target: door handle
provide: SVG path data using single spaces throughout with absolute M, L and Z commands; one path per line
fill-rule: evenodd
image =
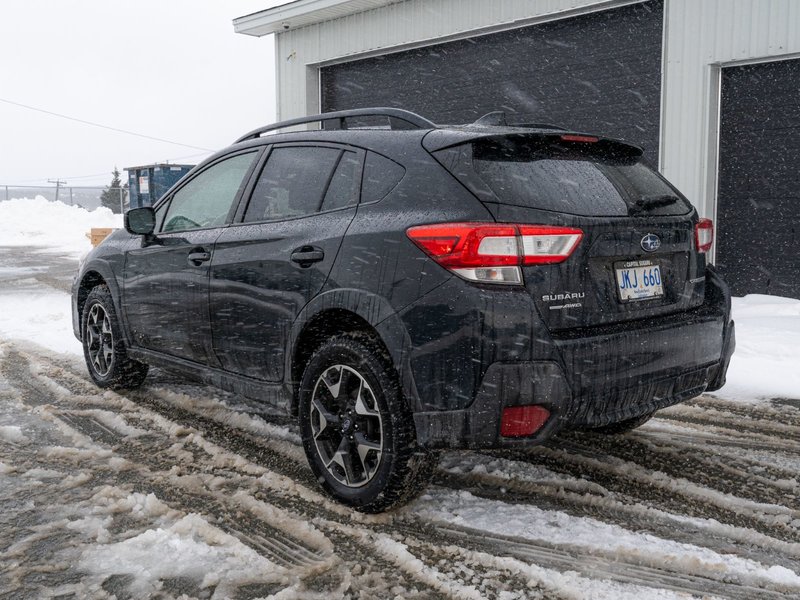
M 292 261 L 299 264 L 303 268 L 308 267 L 313 263 L 322 261 L 324 258 L 324 253 L 321 249 L 310 246 L 304 246 L 292 252 L 291 257 Z
M 189 263 L 195 266 L 200 266 L 201 264 L 210 260 L 211 256 L 210 252 L 199 250 L 190 253 L 187 258 Z

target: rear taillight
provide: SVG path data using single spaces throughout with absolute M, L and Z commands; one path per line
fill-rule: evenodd
M 695 239 L 697 251 L 700 253 L 706 253 L 711 249 L 713 242 L 713 223 L 710 219 L 704 218 L 699 220 L 695 227 Z
M 514 284 L 522 283 L 521 266 L 526 265 L 559 263 L 567 259 L 578 245 L 583 235 L 582 230 L 573 228 L 531 225 L 468 223 L 447 223 L 412 227 L 407 230 L 408 237 L 439 264 L 468 280 L 484 282 Z

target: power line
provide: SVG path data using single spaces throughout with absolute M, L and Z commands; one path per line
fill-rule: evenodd
M 48 180 L 49 183 L 54 183 L 56 187 L 55 196 L 56 203 L 59 199 L 59 192 L 60 188 L 62 185 L 66 185 L 67 182 L 59 179 L 55 179 L 57 180 Z
M 205 148 L 156 137 L 138 133 L 118 128 L 97 123 L 58 113 L 39 108 L 2 98 L 0 98 L 0 102 L 61 118 L 72 121 L 96 127 L 147 139 L 171 144 L 208 152 L 213 152 L 213 150 Z
M 62 177 L 65 179 L 71 180 L 80 179 L 87 179 L 105 177 L 111 174 L 111 171 L 106 171 L 94 174 L 74 176 L 74 175 Z M 211 151 L 205 151 L 203 152 L 164 159 L 162 162 L 167 163 L 173 163 L 177 161 L 206 155 Z M 40 177 L 38 178 L 28 179 L 15 181 L 16 184 L 35 183 L 49 181 L 48 177 Z

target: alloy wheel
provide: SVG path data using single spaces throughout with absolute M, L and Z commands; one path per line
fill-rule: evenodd
M 106 311 L 101 304 L 94 304 L 89 311 L 87 318 L 85 337 L 89 359 L 94 370 L 101 377 L 105 377 L 111 369 L 114 355 L 114 342 L 110 319 Z
M 319 377 L 314 388 L 309 415 L 313 439 L 322 462 L 330 474 L 340 483 L 349 487 L 360 487 L 367 484 L 375 475 L 381 462 L 383 447 L 383 425 L 376 397 L 372 389 L 363 376 L 349 366 L 339 364 L 327 368 Z

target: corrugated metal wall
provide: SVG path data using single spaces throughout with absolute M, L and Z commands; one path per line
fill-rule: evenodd
M 660 168 L 696 205 L 702 214 L 713 217 L 716 182 L 720 69 L 725 65 L 800 55 L 800 0 L 666 0 L 662 99 Z M 634 2 L 626 0 L 409 0 L 277 35 L 278 114 L 280 118 L 289 118 L 319 111 L 319 66 L 372 55 L 558 18 Z
M 647 0 L 409 0 L 276 35 L 276 50 L 278 97 L 278 117 L 283 120 L 319 111 L 319 89 L 318 66 L 375 53 L 381 53 L 462 37 L 469 33 L 496 31 L 511 27 L 580 13 L 591 9 L 635 3 Z
M 664 83 L 662 89 L 661 171 L 672 181 L 708 216 L 714 216 L 716 193 L 720 70 L 724 65 L 788 57 L 800 53 L 800 2 L 794 0 L 667 0 L 665 7 L 666 34 Z

